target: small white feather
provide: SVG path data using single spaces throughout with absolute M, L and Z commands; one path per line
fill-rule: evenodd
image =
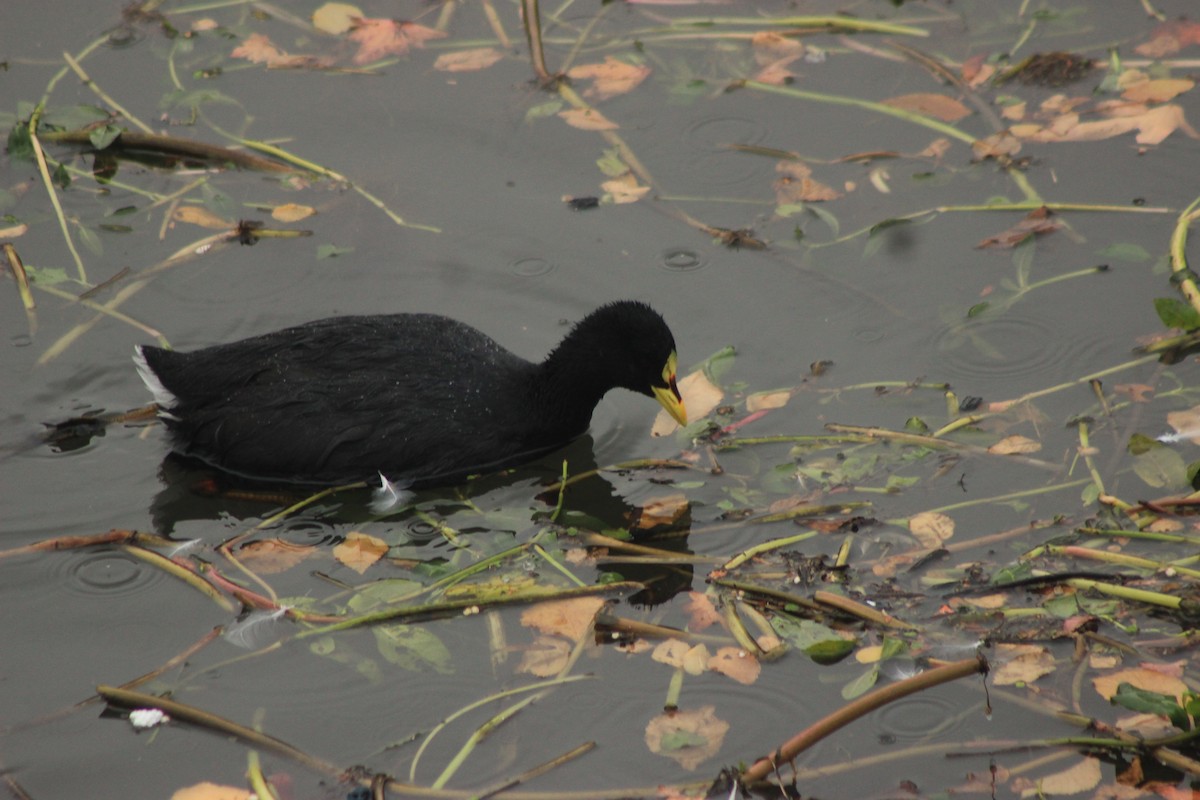
M 392 483 L 383 473 L 379 473 L 381 484 L 373 493 L 373 498 L 370 504 L 371 510 L 377 514 L 383 514 L 394 510 L 409 503 L 415 495 L 408 490 L 409 482 Z
M 148 390 L 152 393 L 155 402 L 164 412 L 175 407 L 178 401 L 175 395 L 166 388 L 147 362 L 142 346 L 138 344 L 135 348 L 133 360 L 140 376 Z

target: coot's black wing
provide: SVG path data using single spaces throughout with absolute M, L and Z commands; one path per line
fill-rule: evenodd
M 435 315 L 404 315 L 333 318 L 187 354 L 142 347 L 145 362 L 174 400 L 166 399 L 167 422 L 177 449 L 228 470 L 253 477 L 328 482 L 368 478 L 381 471 L 393 480 L 412 479 L 417 485 L 453 480 L 468 473 L 504 466 L 546 450 L 570 437 L 539 429 L 527 395 L 534 367 L 470 326 Z

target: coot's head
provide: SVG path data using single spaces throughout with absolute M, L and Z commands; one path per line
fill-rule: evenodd
M 589 372 L 615 386 L 629 389 L 655 398 L 680 425 L 687 423 L 686 411 L 676 383 L 677 359 L 674 337 L 662 316 L 649 306 L 638 301 L 618 301 L 600 307 L 581 320 L 564 341 L 559 350 L 570 349 L 578 364 L 587 365 Z

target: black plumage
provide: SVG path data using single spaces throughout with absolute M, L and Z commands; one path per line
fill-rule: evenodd
M 675 382 L 675 342 L 660 314 L 641 302 L 621 301 L 600 307 L 579 322 L 541 364 L 525 361 L 470 325 L 432 314 L 403 314 L 331 318 L 188 353 L 141 345 L 134 359 L 160 407 L 175 450 L 233 473 L 253 478 L 327 484 L 385 476 L 388 480 L 417 487 L 455 482 L 471 474 L 508 467 L 550 452 L 586 431 L 596 404 L 610 389 L 621 387 L 656 397 L 680 423 L 687 419 Z

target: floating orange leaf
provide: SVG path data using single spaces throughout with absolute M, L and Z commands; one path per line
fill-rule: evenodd
M 640 185 L 632 172 L 628 172 L 602 183 L 601 187 L 609 196 L 614 204 L 623 204 L 637 202 L 650 191 L 650 187 Z
M 1200 139 L 1200 134 L 1187 123 L 1182 107 L 1170 104 L 1149 108 L 1135 104 L 1126 107 L 1108 118 L 1082 122 L 1078 114 L 1065 114 L 1044 127 L 1033 125 L 1014 126 L 1010 129 L 1012 133 L 1026 140 L 1040 142 L 1062 142 L 1095 141 L 1111 138 L 1136 130 L 1138 134 L 1136 138 L 1137 143 L 1150 145 L 1159 144 L 1178 129 L 1194 139 Z
M 566 665 L 571 653 L 572 645 L 564 639 L 546 636 L 540 636 L 535 641 L 525 652 L 521 662 L 517 668 L 518 673 L 529 674 L 544 678 L 559 674 Z
M 574 79 L 593 81 L 592 85 L 583 91 L 583 96 L 600 101 L 628 92 L 640 85 L 651 72 L 649 66 L 632 64 L 607 55 L 603 63 L 595 64 L 581 64 L 571 68 L 566 75 Z
M 524 610 L 521 616 L 521 624 L 545 634 L 555 634 L 576 642 L 590 630 L 595 615 L 604 604 L 604 599 L 596 597 L 583 597 L 563 600 L 548 601 L 536 604 Z
M 922 114 L 947 122 L 954 122 L 971 114 L 970 110 L 958 100 L 947 96 L 934 93 L 914 93 L 886 99 L 882 101 L 885 105 Z
M 669 525 L 674 523 L 684 516 L 689 509 L 689 502 L 686 496 L 681 493 L 652 499 L 642 504 L 640 508 L 635 511 L 636 521 L 633 527 L 639 530 L 647 530 L 662 525 Z
M 1121 95 L 1123 99 L 1139 103 L 1147 102 L 1158 103 L 1166 102 L 1181 94 L 1190 91 L 1195 85 L 1191 79 L 1154 79 L 1135 83 L 1124 90 Z
M 1001 662 L 998 667 L 993 668 L 992 675 L 995 685 L 1015 685 L 1021 683 L 1031 683 L 1039 678 L 1056 670 L 1055 659 L 1048 649 L 1042 646 L 1018 644 L 999 644 L 997 648 L 997 656 Z
M 755 683 L 761 671 L 761 666 L 757 658 L 738 647 L 722 647 L 708 661 L 708 668 L 727 676 L 742 684 L 747 685 Z
M 779 390 L 781 391 L 755 393 L 746 398 L 746 410 L 751 413 L 763 410 L 777 409 L 786 406 L 792 394 L 792 390 Z
M 558 116 L 568 124 L 579 129 L 595 131 L 604 130 L 617 130 L 619 126 L 594 109 L 586 108 L 573 108 L 558 112 Z
M 646 725 L 645 738 L 648 749 L 653 753 L 671 758 L 687 770 L 694 770 L 703 762 L 719 752 L 730 724 L 717 717 L 713 706 L 705 706 L 694 710 L 669 712 L 656 716 Z
M 1005 249 L 1015 247 L 1034 236 L 1053 232 L 1062 227 L 1061 223 L 1054 219 L 1051 211 L 1044 206 L 1030 212 L 1020 222 L 1008 229 L 996 235 L 983 240 L 975 246 L 979 248 Z
M 685 604 L 685 611 L 689 617 L 688 629 L 693 632 L 702 631 L 721 621 L 721 617 L 708 596 L 702 593 L 693 591 L 689 593 L 688 599 Z
M 272 217 L 277 220 L 283 222 L 293 222 L 301 220 L 313 215 L 316 213 L 315 209 L 307 206 L 291 203 L 287 203 L 272 208 Z
M 466 72 L 483 70 L 495 64 L 505 56 L 502 52 L 492 47 L 485 47 L 441 54 L 435 61 L 434 66 L 435 70 L 450 72 Z
M 339 562 L 361 574 L 380 559 L 389 549 L 387 543 L 373 536 L 359 532 L 353 531 L 348 533 L 344 541 L 333 549 L 333 555 Z
M 1022 798 L 1038 797 L 1061 797 L 1080 794 L 1099 786 L 1103 778 L 1103 771 L 1099 759 L 1092 757 L 1084 757 L 1075 765 L 1059 772 L 1032 779 L 1023 776 L 1013 781 L 1012 788 L 1020 792 Z M 1120 795 L 1110 793 L 1109 797 L 1116 797 Z
M 1135 52 L 1142 56 L 1149 58 L 1161 58 L 1176 53 L 1187 45 L 1200 44 L 1200 23 L 1189 21 L 1185 19 L 1179 19 L 1166 22 L 1156 27 L 1148 41 L 1134 48 Z
M 684 658 L 690 649 L 688 644 L 678 639 L 667 639 L 658 644 L 654 649 L 651 655 L 652 660 L 674 667 L 682 667 Z
M 947 515 L 937 512 L 921 512 L 912 516 L 909 520 L 909 530 L 926 548 L 936 548 L 953 536 L 955 528 L 954 521 Z
M 173 212 L 171 216 L 172 221 L 187 223 L 214 230 L 223 230 L 232 228 L 234 223 L 220 217 L 202 206 L 178 206 Z
M 758 31 L 751 37 L 751 46 L 756 62 L 761 66 L 766 66 L 784 59 L 793 60 L 803 55 L 805 50 L 804 44 L 797 39 L 786 37 L 774 31 Z
M 262 34 L 252 34 L 230 53 L 232 57 L 245 59 L 255 63 L 264 63 L 270 68 L 278 69 L 320 67 L 328 65 L 326 61 L 309 55 L 289 55 L 280 50 L 271 43 L 268 37 Z
M 258 574 L 273 574 L 286 571 L 318 552 L 314 546 L 295 544 L 277 538 L 250 542 L 238 549 L 238 558 Z
M 357 17 L 353 21 L 354 26 L 348 38 L 360 47 L 353 60 L 357 64 L 365 64 L 390 55 L 403 55 L 408 53 L 411 48 L 422 48 L 427 41 L 446 37 L 446 33 L 408 21 L 374 18 Z
M 812 169 L 802 162 L 794 160 L 784 160 L 776 163 L 776 172 L 779 176 L 773 185 L 777 204 L 782 205 L 804 202 L 823 202 L 837 199 L 843 196 L 841 192 L 812 178 Z
M 975 158 L 980 161 L 990 158 L 1002 159 L 1016 155 L 1021 149 L 1021 144 L 1018 138 L 1009 130 L 1005 130 L 987 136 L 972 143 L 972 148 Z
M 989 453 L 1000 455 L 1022 454 L 1038 452 L 1041 448 L 1040 443 L 1027 437 L 1018 435 L 1013 435 L 1004 438 L 987 449 Z

